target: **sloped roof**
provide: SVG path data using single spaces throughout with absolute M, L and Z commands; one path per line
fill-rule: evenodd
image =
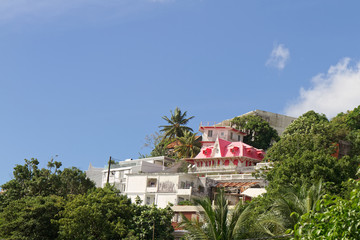
M 258 182 L 220 182 L 215 186 L 218 187 L 240 187 L 238 188 L 243 187 L 248 187 L 258 184 Z
M 246 189 L 243 193 L 242 191 L 241 195 L 248 196 L 252 198 L 257 197 L 265 193 L 266 193 L 266 189 L 264 188 L 250 188 Z
M 237 142 L 230 142 L 220 138 L 216 138 L 218 139 L 211 145 L 207 145 L 202 147 L 199 154 L 194 158 L 197 159 L 211 158 L 222 157 L 246 157 L 261 161 L 264 157 L 265 153 L 262 149 L 258 149 L 242 142 L 241 141 Z

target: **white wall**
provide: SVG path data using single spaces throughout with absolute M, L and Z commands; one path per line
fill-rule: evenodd
M 164 208 L 169 204 L 167 203 L 171 203 L 175 205 L 177 204 L 177 198 L 176 194 L 158 194 L 157 197 L 157 206 L 161 208 Z
M 133 176 L 129 175 L 127 181 L 126 193 L 145 193 L 146 189 L 147 180 L 147 176 L 141 176 L 143 175 L 137 176 L 138 175 Z

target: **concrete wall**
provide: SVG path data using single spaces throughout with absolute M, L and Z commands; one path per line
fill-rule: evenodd
M 146 192 L 147 176 L 145 175 L 134 175 L 132 176 L 128 176 L 127 183 L 126 191 L 128 194 L 131 193 L 144 193 Z

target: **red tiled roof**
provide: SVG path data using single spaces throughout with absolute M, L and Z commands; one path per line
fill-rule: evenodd
M 240 187 L 238 188 L 243 187 L 248 187 L 258 184 L 258 182 L 220 182 L 215 186 L 218 187 Z

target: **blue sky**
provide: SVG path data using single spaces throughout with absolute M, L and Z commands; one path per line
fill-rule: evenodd
M 117 159 L 136 158 L 142 153 L 148 153 L 151 149 L 143 148 L 145 136 L 159 130 L 158 126 L 164 124 L 162 116 L 167 115 L 177 106 L 195 116 L 190 125 L 197 131 L 200 121 L 220 121 L 257 109 L 296 116 L 312 109 L 331 117 L 342 111 L 352 109 L 360 104 L 360 16 L 358 12 L 360 5 L 359 1 L 306 1 L 174 0 L 1 0 L 0 4 L 0 162 L 0 185 L 11 179 L 13 167 L 24 162 L 24 158 L 38 158 L 43 167 L 54 155 L 65 167 L 76 166 L 85 171 L 90 162 L 95 166 L 104 166 L 110 155 Z

